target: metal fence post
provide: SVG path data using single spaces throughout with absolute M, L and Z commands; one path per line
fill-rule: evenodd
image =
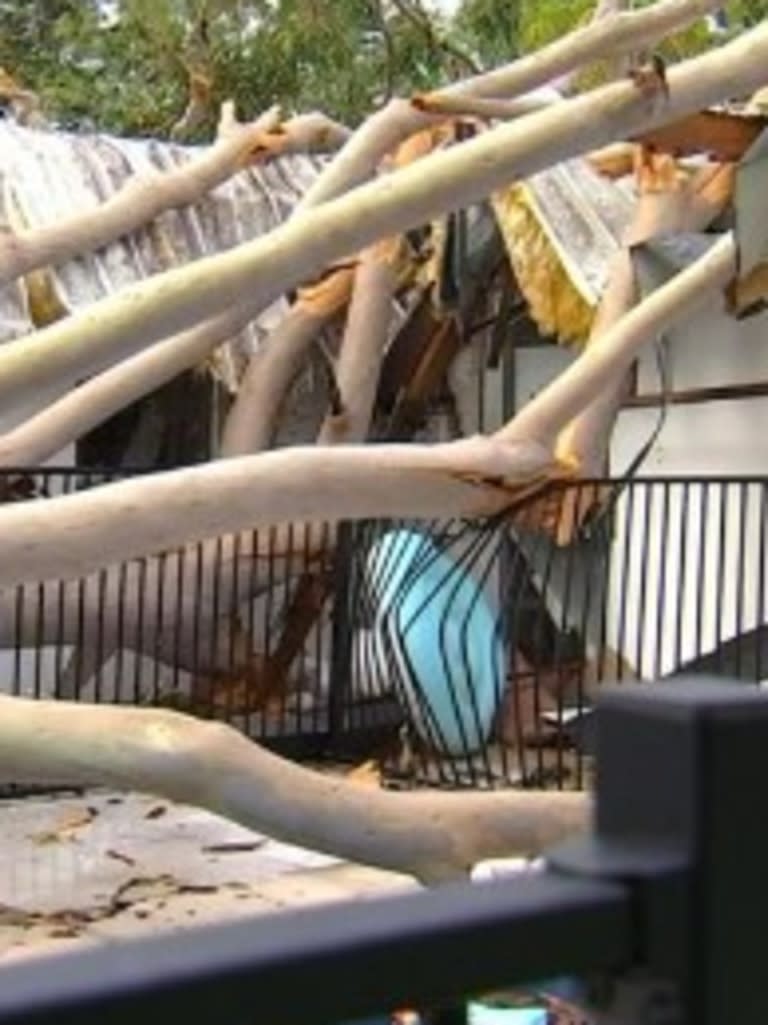
M 625 881 L 634 891 L 637 962 L 643 974 L 633 980 L 649 999 L 634 1019 L 618 1015 L 618 991 L 614 989 L 604 1021 L 617 1022 L 672 1020 L 697 1025 L 768 1021 L 768 984 L 764 983 L 765 925 L 768 920 L 768 785 L 768 696 L 759 689 L 697 678 L 667 684 L 624 686 L 602 696 L 598 720 L 597 755 L 599 768 L 594 837 L 551 854 L 550 864 L 564 871 Z M 674 983 L 680 1003 L 672 1019 L 653 1013 L 649 1002 L 664 991 L 663 981 Z
M 338 524 L 333 570 L 333 590 L 330 677 L 328 694 L 329 732 L 329 742 L 332 750 L 338 747 L 344 733 L 346 712 L 349 706 L 351 683 L 351 668 L 353 632 L 351 623 L 352 609 L 351 602 L 352 562 L 357 525 L 349 522 L 342 522 Z

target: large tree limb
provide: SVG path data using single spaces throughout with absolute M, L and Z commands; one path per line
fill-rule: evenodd
M 371 246 L 362 256 L 357 270 L 344 333 L 334 373 L 342 407 L 337 413 L 328 413 L 317 441 L 321 444 L 346 444 L 366 441 L 375 402 L 381 364 L 388 337 L 392 314 L 392 304 L 398 284 L 397 257 L 401 244 L 398 239 Z
M 524 438 L 548 448 L 555 444 L 559 433 L 591 402 L 604 391 L 609 391 L 647 343 L 686 316 L 703 306 L 713 293 L 723 292 L 736 273 L 736 245 L 731 232 L 720 238 L 707 253 L 649 296 L 623 317 L 583 352 L 579 359 L 542 391 L 496 435 L 497 440 L 518 441 Z
M 702 168 L 689 178 L 680 175 L 678 164 L 670 156 L 649 154 L 639 174 L 640 199 L 625 239 L 626 249 L 617 255 L 606 290 L 599 305 L 587 345 L 599 345 L 600 338 L 629 311 L 638 299 L 634 270 L 629 248 L 653 238 L 685 231 L 694 232 L 703 230 L 720 214 L 731 199 L 736 170 L 732 165 Z M 577 468 L 581 477 L 599 477 L 603 472 L 614 421 L 627 390 L 626 375 L 622 375 L 576 418 L 559 436 L 556 448 L 557 455 L 564 462 Z M 660 331 L 651 325 L 649 341 L 659 337 Z
M 0 586 L 35 580 L 76 578 L 119 559 L 176 548 L 182 543 L 272 524 L 315 522 L 408 515 L 426 518 L 455 515 L 481 516 L 499 511 L 517 497 L 514 482 L 527 485 L 554 467 L 549 453 L 532 444 L 500 445 L 492 439 L 479 437 L 438 445 L 376 445 L 375 452 L 368 445 L 291 447 L 122 481 L 72 495 L 0 506 Z M 501 478 L 509 479 L 511 490 L 499 483 Z
M 579 68 L 587 62 L 634 52 L 670 35 L 721 6 L 716 0 L 664 0 L 652 6 L 632 11 L 623 11 L 599 18 L 537 52 L 523 57 L 509 65 L 462 81 L 435 94 L 448 102 L 464 98 L 491 99 L 522 97 L 518 114 L 530 113 L 531 101 L 521 96 Z M 375 114 L 354 134 L 304 196 L 301 208 L 306 209 L 336 197 L 371 177 L 384 157 L 408 136 L 427 127 L 434 120 L 417 107 L 401 99 L 395 99 Z M 514 110 L 507 104 L 504 116 L 514 116 Z
M 397 261 L 403 244 L 396 240 L 374 243 L 359 267 L 353 261 L 331 269 L 313 285 L 302 289 L 296 303 L 250 361 L 237 397 L 225 424 L 221 455 L 228 456 L 254 453 L 267 448 L 276 428 L 276 421 L 290 385 L 305 358 L 309 346 L 323 326 L 352 299 L 341 355 L 344 366 L 341 373 L 346 373 L 350 364 L 350 345 L 367 336 L 366 353 L 374 352 L 379 344 L 376 338 L 378 321 L 371 322 L 369 316 L 385 317 L 385 310 L 379 309 L 386 294 L 390 301 L 397 283 L 394 268 L 390 271 L 385 264 Z M 406 166 L 430 152 L 435 144 L 434 132 L 423 132 L 400 147 L 393 157 L 393 166 Z M 366 368 L 366 381 L 371 388 L 371 368 Z M 374 249 L 380 258 L 373 263 Z M 373 363 L 378 374 L 379 358 Z M 386 323 L 390 312 L 386 309 Z
M 126 709 L 0 697 L 0 780 L 93 784 L 153 793 L 175 801 L 201 806 L 273 837 L 360 862 L 414 875 L 427 884 L 465 875 L 476 861 L 496 856 L 531 855 L 589 826 L 590 801 L 586 794 L 514 792 L 473 794 L 391 793 L 307 770 L 270 754 L 227 726 L 202 722 L 171 712 L 141 709 Z
M 318 444 L 347 444 L 366 441 L 375 401 L 380 369 L 392 315 L 392 303 L 398 283 L 397 263 L 404 242 L 397 239 L 384 241 L 368 249 L 361 257 L 355 275 L 353 290 L 339 356 L 334 369 L 338 408 L 327 415 L 318 437 Z M 284 693 L 288 673 L 294 660 L 304 648 L 308 636 L 320 615 L 333 586 L 332 576 L 322 565 L 315 574 L 306 573 L 286 605 L 278 649 L 251 685 L 250 690 L 270 698 Z M 244 454 L 251 450 L 252 439 L 245 439 Z M 267 687 L 262 686 L 265 679 L 270 680 Z
M 220 450 L 221 457 L 230 457 L 264 450 L 270 446 L 275 432 L 278 415 L 289 387 L 300 371 L 307 349 L 338 312 L 336 302 L 322 307 L 315 306 L 299 297 L 255 354 L 250 358 L 247 370 L 241 382 L 237 397 L 226 419 Z M 334 273 L 334 277 L 344 277 L 350 286 L 353 272 L 344 269 Z
M 0 241 L 0 285 L 38 268 L 55 265 L 103 246 L 136 230 L 165 211 L 194 203 L 218 185 L 248 165 L 276 155 L 307 150 L 325 150 L 339 145 L 349 133 L 340 126 L 318 113 L 299 116 L 281 125 L 278 111 L 276 107 L 251 124 L 232 126 L 206 151 L 177 168 L 150 176 L 140 176 L 129 179 L 120 191 L 97 207 L 53 223 L 4 236 Z
M 507 426 L 491 438 L 475 437 L 439 445 L 366 445 L 298 447 L 212 463 L 107 485 L 80 494 L 0 507 L 0 586 L 32 580 L 75 578 L 113 561 L 117 552 L 122 559 L 176 547 L 181 543 L 269 524 L 409 516 L 427 518 L 489 515 L 509 507 L 550 478 L 574 473 L 555 460 L 553 450 L 559 432 L 624 372 L 655 331 L 663 331 L 725 287 L 736 273 L 736 247 L 732 233 L 726 234 L 706 254 L 644 300 L 585 351 L 573 365 L 532 400 Z
M 37 466 L 54 456 L 70 443 L 76 441 L 127 406 L 204 361 L 216 347 L 235 337 L 255 313 L 247 305 L 219 315 L 160 343 L 102 372 L 60 398 L 0 437 L 0 467 Z
M 401 233 L 446 211 L 474 203 L 514 177 L 525 177 L 546 166 L 592 150 L 616 138 L 664 122 L 729 95 L 751 91 L 763 80 L 768 56 L 768 24 L 764 24 L 716 51 L 674 67 L 668 75 L 670 98 L 647 99 L 631 82 L 615 83 L 496 128 L 447 151 L 425 157 L 415 165 L 400 169 L 345 196 L 295 217 L 266 236 L 232 250 L 165 273 L 92 306 L 88 310 L 26 338 L 7 343 L 0 351 L 0 402 L 21 406 L 39 391 L 54 386 L 64 389 L 77 379 L 234 304 L 246 294 L 255 302 L 265 303 L 329 264 L 386 236 Z

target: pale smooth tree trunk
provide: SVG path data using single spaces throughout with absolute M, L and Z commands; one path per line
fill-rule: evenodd
M 728 232 L 717 240 L 708 252 L 633 308 L 600 337 L 599 344 L 588 346 L 577 360 L 544 389 L 495 436 L 497 440 L 536 443 L 549 451 L 556 445 L 558 436 L 577 416 L 603 393 L 610 390 L 648 342 L 706 304 L 714 294 L 723 293 L 736 274 L 737 261 L 736 246 L 732 233 Z
M 313 286 L 305 287 L 279 323 L 251 358 L 239 388 L 237 397 L 226 419 L 219 455 L 227 457 L 261 451 L 269 447 L 276 431 L 278 415 L 290 386 L 300 371 L 309 347 L 347 304 L 354 279 L 354 265 L 344 266 L 332 270 Z
M 617 254 L 606 291 L 600 302 L 587 346 L 599 346 L 601 337 L 623 317 L 639 299 L 630 248 L 657 237 L 704 230 L 723 210 L 731 199 L 736 171 L 729 165 L 703 169 L 689 179 L 674 180 L 678 167 L 672 157 L 649 155 L 649 160 L 659 168 L 639 180 L 640 196 L 635 215 L 626 235 L 627 249 Z M 613 426 L 628 385 L 627 376 L 621 376 L 561 432 L 556 444 L 556 456 L 583 478 L 602 476 Z M 649 342 L 662 333 L 651 324 Z
M 172 380 L 180 374 L 201 364 L 214 349 L 232 339 L 244 328 L 251 316 L 250 309 L 241 306 L 205 321 L 199 325 L 159 343 L 113 366 L 68 392 L 0 437 L 0 467 L 36 466 L 46 462 L 69 444 L 79 439 L 127 406 Z
M 278 109 L 274 108 L 251 124 L 233 126 L 209 149 L 182 165 L 166 172 L 132 178 L 114 195 L 95 208 L 52 223 L 5 236 L 0 241 L 0 285 L 34 270 L 55 265 L 106 245 L 123 236 L 132 233 L 167 210 L 193 204 L 221 183 L 246 167 L 278 155 L 303 151 L 327 150 L 339 146 L 349 134 L 346 129 L 319 114 L 304 115 L 280 125 Z
M 145 792 L 207 809 L 280 840 L 414 876 L 426 883 L 438 883 L 467 874 L 474 863 L 490 857 L 537 854 L 547 847 L 589 827 L 591 799 L 583 793 L 510 791 L 493 793 L 393 793 L 304 769 L 265 751 L 229 727 L 158 710 L 113 708 L 0 697 L 0 780 L 102 785 Z
M 379 374 L 392 320 L 392 305 L 398 282 L 398 253 L 402 243 L 397 238 L 369 248 L 362 256 L 357 270 L 345 330 L 335 371 L 341 407 L 338 413 L 328 413 L 318 438 L 318 444 L 346 444 L 365 441 L 369 430 L 379 379 Z

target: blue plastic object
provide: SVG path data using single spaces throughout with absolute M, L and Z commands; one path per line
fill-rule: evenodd
M 480 584 L 467 569 L 442 552 L 425 533 L 409 529 L 389 530 L 372 546 L 367 558 L 367 576 L 376 607 L 376 628 L 384 645 L 383 650 L 393 655 L 404 700 L 416 730 L 432 747 L 448 755 L 466 755 L 485 745 L 505 687 L 504 650 L 498 628 L 499 617 Z
M 548 1025 L 548 1011 L 544 1008 L 508 1008 L 485 1005 L 481 1003 L 470 1003 L 468 1007 L 467 1021 L 469 1025 Z

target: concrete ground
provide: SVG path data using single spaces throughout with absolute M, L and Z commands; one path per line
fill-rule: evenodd
M 80 796 L 46 796 L 0 802 L 0 965 L 13 959 L 89 944 L 102 944 L 159 932 L 326 902 L 369 898 L 416 888 L 414 881 L 406 877 L 352 864 L 269 840 L 209 813 L 144 796 L 95 792 Z

